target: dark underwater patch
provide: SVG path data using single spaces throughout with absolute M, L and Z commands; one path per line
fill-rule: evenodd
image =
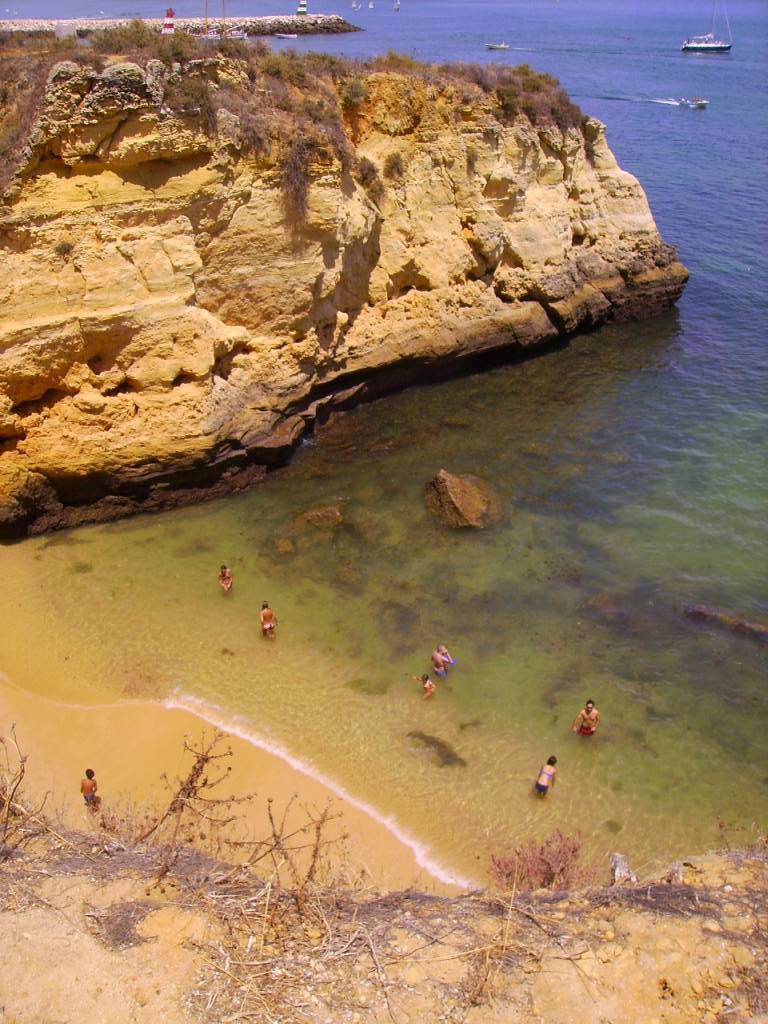
M 437 761 L 441 767 L 448 766 L 466 767 L 467 763 L 448 742 L 437 737 L 417 730 L 408 732 L 408 737 L 417 741 L 423 746 L 433 752 Z

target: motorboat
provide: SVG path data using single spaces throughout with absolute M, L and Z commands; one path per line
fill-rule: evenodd
M 709 104 L 709 100 L 705 98 L 696 96 L 689 98 L 680 98 L 678 105 L 694 109 L 705 109 Z
M 275 38 L 284 39 L 298 39 L 298 33 L 274 33 Z
M 505 42 L 501 42 L 499 43 L 486 43 L 486 49 L 490 50 L 501 51 L 505 51 L 510 49 L 510 44 Z
M 728 31 L 728 41 L 718 39 L 715 33 L 715 24 L 717 8 L 717 0 L 713 0 L 712 8 L 711 27 L 709 32 L 705 34 L 686 38 L 681 45 L 681 52 L 712 53 L 726 53 L 731 50 L 733 43 L 727 11 L 723 0 L 723 6 L 726 24 Z

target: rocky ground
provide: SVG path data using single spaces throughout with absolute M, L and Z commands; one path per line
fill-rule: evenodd
M 38 829 L 27 845 L 0 865 L 0 934 L 3 950 L 0 1003 L 6 1024 L 89 1021 L 93 1024 L 169 1021 L 358 1022 L 362 1024 L 441 1022 L 473 1024 L 654 1024 L 768 1021 L 768 905 L 765 898 L 768 866 L 765 850 L 721 852 L 676 866 L 666 877 L 576 892 L 480 892 L 457 897 L 427 895 L 413 891 L 383 893 L 302 870 L 283 885 L 275 872 L 233 870 L 187 847 L 177 850 L 169 871 L 164 847 L 129 843 L 96 826 L 91 834 Z

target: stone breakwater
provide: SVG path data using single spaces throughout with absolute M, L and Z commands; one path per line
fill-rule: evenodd
M 293 16 L 232 17 L 209 18 L 208 25 L 221 26 L 246 32 L 250 36 L 273 36 L 279 33 L 303 35 L 347 33 L 362 30 L 337 15 L 317 15 Z M 0 20 L 0 31 L 44 33 L 66 30 L 82 35 L 103 29 L 127 25 L 131 19 L 81 19 L 46 19 Z M 203 33 L 206 23 L 204 18 L 177 18 L 175 24 L 177 29 L 192 33 Z M 141 19 L 148 25 L 158 30 L 162 27 L 163 19 Z
M 160 62 L 111 64 L 101 71 L 71 63 L 57 64 L 49 77 L 45 101 L 14 181 L 0 206 L 0 532 L 11 535 L 178 501 L 180 489 L 195 501 L 202 485 L 240 486 L 251 471 L 286 459 L 314 420 L 332 408 L 379 395 L 493 350 L 528 352 L 563 341 L 580 327 L 657 314 L 677 300 L 689 276 L 671 247 L 661 240 L 640 183 L 618 166 L 597 120 L 564 131 L 552 124 L 533 124 L 524 114 L 503 121 L 496 98 L 470 83 L 383 72 L 360 72 L 359 98 L 337 127 L 345 150 L 316 147 L 300 170 L 305 199 L 301 221 L 292 218 L 285 185 L 295 131 L 284 126 L 256 150 L 243 141 L 248 127 L 227 98 L 239 81 L 243 96 L 262 95 L 239 61 L 211 58 L 171 70 Z M 217 116 L 214 131 L 198 107 L 169 105 L 184 76 L 206 75 Z M 277 107 L 263 117 L 285 117 Z

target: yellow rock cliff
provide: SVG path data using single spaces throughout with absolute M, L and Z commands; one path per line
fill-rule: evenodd
M 522 113 L 508 123 L 481 93 L 472 102 L 451 86 L 390 71 L 366 74 L 364 103 L 344 117 L 344 130 L 358 160 L 370 161 L 367 188 L 333 153 L 313 155 L 304 223 L 291 222 L 281 186 L 280 144 L 247 151 L 238 114 L 219 111 L 216 132 L 207 131 L 199 110 L 176 111 L 163 104 L 170 72 L 157 60 L 143 68 L 131 63 L 112 64 L 100 73 L 67 61 L 55 67 L 21 167 L 0 211 L 0 532 L 19 533 L 68 521 L 62 512 L 113 495 L 129 502 L 166 489 L 195 486 L 285 457 L 321 408 L 401 385 L 429 366 L 505 346 L 532 347 L 561 339 L 582 326 L 658 312 L 677 300 L 689 275 L 659 236 L 643 190 L 634 177 L 619 168 L 596 121 L 563 132 L 554 125 L 534 126 Z M 243 76 L 235 60 L 200 61 L 214 91 Z

